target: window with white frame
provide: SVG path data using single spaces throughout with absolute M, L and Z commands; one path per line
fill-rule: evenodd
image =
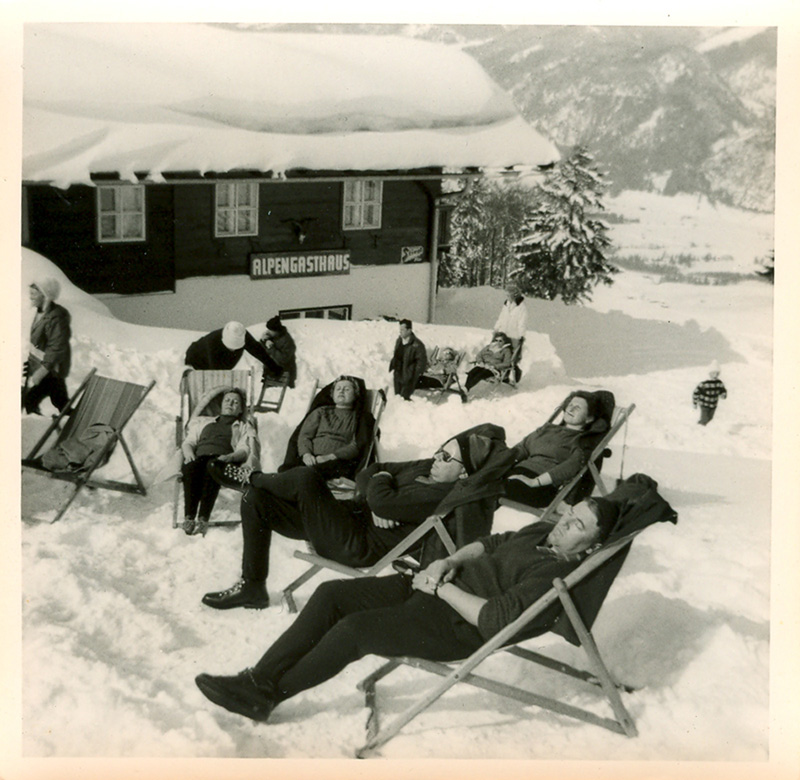
M 145 185 L 122 185 L 101 185 L 97 187 L 97 234 L 99 242 L 124 242 L 145 240 Z
M 344 182 L 343 213 L 343 229 L 377 229 L 381 227 L 382 197 L 382 181 L 371 179 L 351 180 Z
M 302 319 L 306 318 L 319 319 L 344 320 L 350 320 L 352 316 L 352 304 L 346 304 L 346 305 L 315 307 L 303 309 L 281 310 L 279 313 L 280 318 L 284 320 L 289 319 Z
M 221 182 L 216 184 L 215 207 L 215 237 L 253 236 L 258 235 L 258 184 L 254 182 Z

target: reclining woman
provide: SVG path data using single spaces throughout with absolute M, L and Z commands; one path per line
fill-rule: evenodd
M 435 560 L 411 578 L 401 575 L 334 580 L 320 585 L 293 624 L 270 647 L 255 666 L 232 676 L 198 675 L 195 681 L 202 693 L 215 704 L 256 721 L 266 721 L 276 705 L 337 675 L 348 665 L 370 654 L 393 657 L 410 656 L 444 662 L 465 659 L 552 588 L 553 578 L 564 577 L 578 566 L 587 553 L 607 539 L 620 513 L 617 504 L 608 499 L 589 499 L 572 507 L 554 526 L 539 521 L 514 532 L 484 536 L 446 557 Z M 523 639 L 548 630 L 558 613 L 555 605 L 525 627 Z
M 492 341 L 478 353 L 475 362 L 475 366 L 468 372 L 464 388 L 468 391 L 480 382 L 495 377 L 499 377 L 502 371 L 511 367 L 513 353 L 511 340 L 504 332 L 495 332 Z
M 199 416 L 190 421 L 185 438 L 182 443 L 183 464 L 181 468 L 185 506 L 185 517 L 182 527 L 187 535 L 206 534 L 210 517 L 220 489 L 218 475 L 224 464 L 242 464 L 251 469 L 258 468 L 260 448 L 256 429 L 253 423 L 245 418 L 246 400 L 241 390 L 233 388 L 224 393 L 221 403 L 221 413 L 217 416 Z
M 505 485 L 505 494 L 508 499 L 536 508 L 547 507 L 556 495 L 560 487 L 574 477 L 586 464 L 593 449 L 609 428 L 609 422 L 602 414 L 598 394 L 587 391 L 575 391 L 565 403 L 562 420 L 559 424 L 547 423 L 531 433 L 508 451 L 515 464 L 508 474 Z
M 314 400 L 311 409 L 290 439 L 285 460 L 278 472 L 301 466 L 312 467 L 326 479 L 341 477 L 352 479 L 370 444 L 374 431 L 375 420 L 367 407 L 366 390 L 363 381 L 355 377 L 342 375 L 331 385 L 323 389 Z

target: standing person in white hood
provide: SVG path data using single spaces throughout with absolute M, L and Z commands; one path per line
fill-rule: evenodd
M 525 335 L 527 326 L 527 312 L 524 302 L 524 298 L 518 286 L 511 284 L 506 288 L 507 296 L 493 329 L 495 333 L 501 332 L 506 334 L 511 340 L 513 349 L 516 349 L 519 342 Z
M 48 277 L 31 283 L 29 290 L 30 302 L 37 309 L 30 331 L 29 356 L 24 368 L 26 380 L 23 390 L 23 406 L 26 413 L 39 413 L 40 402 L 48 397 L 59 412 L 66 406 L 69 400 L 65 380 L 69 374 L 71 365 L 71 317 L 67 309 L 55 302 L 60 292 L 59 282 L 54 278 Z

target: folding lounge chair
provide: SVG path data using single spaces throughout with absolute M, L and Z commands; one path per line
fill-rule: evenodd
M 600 474 L 604 460 L 611 456 L 612 452 L 608 445 L 623 426 L 627 426 L 628 421 L 635 408 L 635 403 L 625 407 L 616 407 L 613 393 L 606 391 L 597 391 L 600 395 L 601 415 L 609 421 L 610 428 L 593 449 L 584 467 L 570 480 L 563 485 L 548 506 L 543 509 L 530 506 L 504 498 L 500 498 L 500 504 L 541 516 L 541 520 L 548 520 L 563 501 L 573 505 L 591 495 L 596 486 L 599 493 L 604 496 L 609 492 L 605 486 Z M 561 416 L 572 397 L 571 393 L 553 412 L 546 423 L 552 423 Z
M 155 380 L 146 386 L 114 379 L 99 375 L 92 369 L 68 403 L 49 426 L 22 463 L 25 467 L 44 472 L 53 478 L 74 482 L 74 490 L 58 511 L 52 522 L 59 520 L 84 486 L 146 495 L 146 489 L 136 466 L 130 449 L 122 433 L 125 426 L 155 384 Z M 95 453 L 83 467 L 73 471 L 52 471 L 43 466 L 40 451 L 53 433 L 59 430 L 53 446 L 57 447 L 69 440 L 77 441 L 94 424 L 109 426 L 111 434 L 100 451 Z M 118 440 L 121 444 L 131 469 L 134 481 L 130 483 L 96 477 L 93 473 L 108 461 Z
M 656 483 L 644 475 L 638 474 L 631 477 L 608 497 L 620 499 L 621 515 L 611 535 L 601 548 L 587 557 L 575 570 L 563 578 L 555 578 L 551 589 L 468 658 L 459 664 L 448 664 L 409 657 L 388 658 L 386 663 L 359 683 L 357 688 L 364 692 L 370 715 L 367 722 L 367 742 L 355 754 L 364 758 L 385 744 L 416 716 L 425 710 L 459 681 L 523 703 L 528 706 L 533 705 L 632 737 L 637 735 L 636 724 L 622 702 L 621 693 L 631 693 L 633 689 L 614 680 L 602 659 L 590 629 L 615 578 L 622 566 L 635 536 L 654 522 L 677 522 L 677 515 L 667 502 L 657 494 Z M 503 651 L 601 689 L 611 707 L 613 718 L 604 717 L 571 704 L 476 674 L 472 671 L 488 657 L 498 651 Z M 379 681 L 403 664 L 442 676 L 442 681 L 386 726 L 380 729 L 375 685 Z M 549 632 L 557 633 L 573 645 L 582 647 L 586 653 L 591 671 L 586 671 L 520 646 L 519 642 Z M 563 610 L 549 627 L 525 634 L 526 626 L 559 601 Z
M 200 415 L 214 416 L 219 414 L 222 397 L 226 391 L 236 387 L 244 392 L 247 405 L 246 414 L 255 422 L 253 411 L 254 383 L 254 372 L 251 368 L 232 370 L 201 370 L 187 369 L 182 375 L 179 388 L 180 396 L 180 412 L 176 419 L 176 445 L 179 451 L 184 440 L 190 420 Z M 182 480 L 180 475 L 175 483 L 173 505 L 172 527 L 177 529 Z
M 255 404 L 254 411 L 262 413 L 272 412 L 279 413 L 283 403 L 288 386 L 289 380 L 289 376 L 288 372 L 284 372 L 278 379 L 274 379 L 265 375 L 263 379 L 261 388 L 258 399 Z
M 458 371 L 466 354 L 465 350 L 456 351 L 453 360 L 442 363 L 438 362 L 440 350 L 437 345 L 432 351 L 429 359 L 428 368 L 421 377 L 421 382 L 427 379 L 432 381 L 425 383 L 430 386 L 422 386 L 417 389 L 430 392 L 438 402 L 447 392 L 456 393 L 465 402 L 466 394 L 458 376 Z M 437 388 L 432 382 L 440 383 Z

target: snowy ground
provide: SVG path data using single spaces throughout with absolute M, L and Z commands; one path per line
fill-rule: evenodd
M 529 337 L 519 389 L 483 389 L 465 406 L 454 396 L 439 405 L 419 395 L 409 405 L 391 397 L 382 421 L 382 456 L 388 460 L 424 456 L 452 434 L 481 421 L 503 424 L 512 444 L 540 423 L 574 386 L 609 387 L 623 404 L 636 403 L 623 454 L 621 438 L 604 472 L 607 479 L 642 471 L 655 478 L 681 518 L 677 526 L 652 528 L 638 540 L 595 625 L 596 637 L 612 672 L 638 688 L 627 700 L 640 732 L 634 740 L 468 689 L 453 691 L 381 750 L 389 758 L 606 759 L 664 761 L 765 761 L 769 753 L 772 286 L 756 281 L 722 287 L 662 284 L 647 275 L 625 272 L 585 309 L 529 300 Z M 293 618 L 279 603 L 279 590 L 303 568 L 290 554 L 297 544 L 277 537 L 268 586 L 275 606 L 263 611 L 214 612 L 200 605 L 201 594 L 236 581 L 241 548 L 239 527 L 212 529 L 204 540 L 171 529 L 172 484 L 153 484 L 146 498 L 99 491 L 79 497 L 61 523 L 47 522 L 67 485 L 26 472 L 22 485 L 23 642 L 22 752 L 28 757 L 350 757 L 363 740 L 365 709 L 354 684 L 378 664 L 367 657 L 333 680 L 280 706 L 268 725 L 257 725 L 209 704 L 192 683 L 197 672 L 232 673 L 253 663 Z M 171 446 L 182 352 L 197 333 L 143 328 L 109 319 L 102 305 L 72 288 L 62 298 L 74 314 L 74 382 L 93 366 L 102 373 L 141 382 L 157 379 L 156 387 L 129 427 L 128 438 L 146 481 L 152 481 Z M 299 380 L 280 414 L 260 417 L 266 470 L 280 462 L 289 433 L 302 415 L 315 378 L 325 382 L 342 372 L 360 373 L 370 386 L 383 385 L 397 326 L 382 322 L 328 323 L 308 320 L 290 325 L 300 350 Z M 423 342 L 478 350 L 503 300 L 500 291 L 484 289 L 441 291 L 436 324 L 416 326 Z M 711 426 L 700 428 L 689 395 L 713 358 L 719 360 L 729 393 Z M 574 703 L 602 709 L 596 694 L 544 676 L 528 680 L 516 660 L 505 659 L 503 675 Z M 423 673 L 409 670 L 383 685 L 381 698 L 388 712 L 398 712 L 429 680 Z M 23 450 L 31 445 L 45 421 L 27 416 L 22 423 Z M 527 518 L 504 507 L 496 514 L 496 529 L 518 527 Z M 560 657 L 579 660 L 576 649 L 545 637 L 537 643 Z M 236 495 L 228 493 L 218 501 L 217 518 L 237 519 Z M 23 284 L 44 270 L 36 255 L 24 254 Z M 111 475 L 125 474 L 120 454 L 105 469 Z M 313 588 L 299 591 L 301 605 Z

